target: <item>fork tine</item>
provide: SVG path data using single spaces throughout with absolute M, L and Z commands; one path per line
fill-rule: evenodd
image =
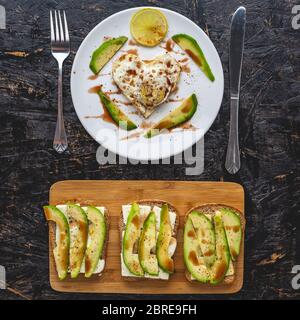
M 62 24 L 61 13 L 59 9 L 58 11 L 59 24 L 60 30 L 60 35 L 61 39 L 60 37 L 61 42 L 64 42 L 65 41 L 64 32 L 63 26 Z
M 51 41 L 54 42 L 55 40 L 54 27 L 53 23 L 53 19 L 52 10 L 50 10 L 50 21 L 51 37 Z
M 59 42 L 60 42 L 60 38 L 59 29 L 57 15 L 57 10 L 55 10 L 55 27 L 56 41 Z
M 65 38 L 68 43 L 69 41 L 69 34 L 67 21 L 66 16 L 65 10 L 63 12 L 64 18 L 64 22 Z

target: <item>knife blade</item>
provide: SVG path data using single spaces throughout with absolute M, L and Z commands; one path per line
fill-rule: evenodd
M 245 25 L 246 21 L 246 9 L 243 7 L 239 7 L 235 12 L 232 18 L 231 26 L 230 49 L 229 65 L 230 79 L 230 93 L 231 97 L 235 97 L 239 95 L 240 88 L 240 84 L 242 61 L 244 46 Z
M 231 27 L 229 61 L 230 85 L 230 123 L 229 138 L 225 163 L 225 167 L 229 173 L 234 174 L 240 170 L 240 153 L 239 149 L 238 126 L 238 111 L 239 103 L 240 83 L 242 64 L 246 20 L 246 8 L 241 6 L 237 9 L 233 15 L 231 23 Z

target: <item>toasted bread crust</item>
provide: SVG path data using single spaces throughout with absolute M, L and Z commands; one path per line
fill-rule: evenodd
M 189 214 L 193 211 L 197 211 L 198 210 L 204 213 L 205 214 L 209 214 L 213 216 L 214 216 L 216 210 L 223 208 L 227 208 L 232 210 L 237 214 L 238 214 L 241 220 L 242 230 L 243 234 L 244 233 L 246 222 L 245 216 L 242 213 L 242 212 L 235 208 L 231 206 L 220 204 L 214 203 L 210 203 L 208 204 L 196 206 L 190 209 L 189 209 L 184 218 L 184 226 L 186 222 Z M 233 283 L 235 279 L 235 275 L 231 275 L 229 276 L 225 276 L 224 281 L 223 279 L 222 284 L 231 284 Z M 186 270 L 185 275 L 188 281 L 191 282 L 195 282 L 195 280 L 192 280 L 191 275 L 188 271 L 189 270 Z M 232 261 L 234 269 L 236 268 L 236 261 Z
M 170 210 L 176 213 L 176 219 L 173 232 L 172 237 L 176 238 L 179 225 L 179 217 L 177 209 L 171 204 L 169 202 L 155 199 L 151 200 L 146 199 L 144 200 L 135 201 L 135 202 L 140 205 L 147 205 L 152 207 L 155 206 L 160 206 L 164 204 L 167 204 Z M 120 248 L 122 252 L 122 244 L 123 238 L 122 234 L 125 229 L 126 226 L 123 221 L 122 214 L 122 209 L 121 211 L 119 223 L 120 244 Z M 143 277 L 129 277 L 123 276 L 121 275 L 123 279 L 127 281 L 156 280 L 167 281 L 165 280 L 159 279 L 155 279 Z M 128 204 L 126 205 L 131 205 L 133 202 Z

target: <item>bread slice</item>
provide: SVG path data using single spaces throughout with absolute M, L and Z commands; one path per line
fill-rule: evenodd
M 155 206 L 160 206 L 160 208 L 163 204 L 167 204 L 169 208 L 169 211 L 173 211 L 176 215 L 176 219 L 173 230 L 172 235 L 172 237 L 176 239 L 179 225 L 179 215 L 177 210 L 173 205 L 168 202 L 160 200 L 154 199 L 147 199 L 143 200 L 135 201 L 136 204 L 154 207 Z M 124 224 L 123 219 L 123 213 L 121 209 L 119 224 L 120 246 L 121 252 L 122 252 L 123 233 L 125 230 L 126 225 Z M 159 280 L 166 281 L 161 279 L 156 279 L 145 277 L 131 277 L 123 276 L 121 275 L 124 280 L 129 281 L 153 280 Z M 130 204 L 126 204 L 126 205 L 130 205 L 133 203 L 128 203 Z
M 106 261 L 107 249 L 109 237 L 109 215 L 107 207 L 103 206 L 105 208 L 105 212 L 104 217 L 106 225 L 106 235 L 104 244 L 102 254 L 100 258 Z M 50 246 L 49 251 L 53 258 L 53 248 L 55 247 L 56 237 L 56 225 L 53 221 L 49 221 L 49 242 Z M 98 207 L 103 205 L 96 204 L 92 201 L 72 201 L 73 202 L 69 201 L 62 201 L 56 204 L 55 205 L 55 206 L 60 205 L 66 205 L 72 203 L 76 203 L 77 204 L 82 207 L 89 206 L 93 206 Z M 97 273 L 93 274 L 90 278 L 85 278 L 86 281 L 90 281 L 88 280 L 96 277 L 100 277 L 102 276 L 104 272 L 106 267 L 106 263 L 105 262 L 103 270 L 99 273 Z M 78 277 L 84 277 L 84 273 L 80 273 Z
M 207 215 L 211 215 L 212 217 L 215 215 L 216 211 L 222 208 L 227 208 L 232 210 L 240 217 L 242 229 L 243 236 L 242 237 L 242 241 L 244 241 L 244 233 L 246 222 L 245 217 L 242 213 L 242 212 L 235 208 L 227 205 L 220 204 L 214 203 L 209 203 L 211 204 L 200 205 L 192 208 L 186 213 L 185 218 L 184 225 L 186 222 L 189 214 L 193 211 L 200 211 L 205 214 Z M 231 284 L 233 283 L 235 278 L 235 273 L 234 275 L 230 275 L 226 276 L 225 277 L 222 283 L 225 284 Z M 197 280 L 193 280 L 191 274 L 186 269 L 185 275 L 188 281 L 193 282 L 197 282 Z M 234 269 L 235 269 L 237 261 L 232 261 Z

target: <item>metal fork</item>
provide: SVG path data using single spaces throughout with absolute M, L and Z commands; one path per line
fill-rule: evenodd
M 58 110 L 56 127 L 54 140 L 53 143 L 53 148 L 59 153 L 63 153 L 67 149 L 68 145 L 63 116 L 63 96 L 62 89 L 63 75 L 62 71 L 63 65 L 64 60 L 69 56 L 70 52 L 70 44 L 68 28 L 66 16 L 65 11 L 63 11 L 63 19 L 60 10 L 54 10 L 54 18 L 53 16 L 52 9 L 50 12 L 51 45 L 51 50 L 52 54 L 58 63 Z

